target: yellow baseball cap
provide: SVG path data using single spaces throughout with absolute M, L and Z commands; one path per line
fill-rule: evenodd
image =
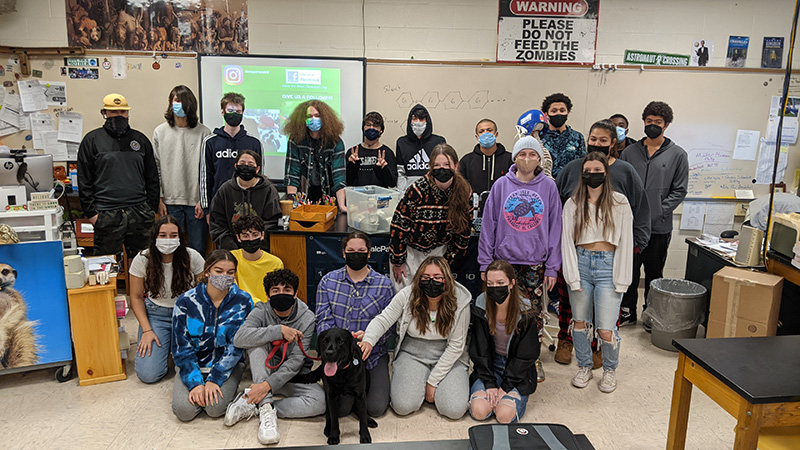
M 103 100 L 103 110 L 129 110 L 131 109 L 125 97 L 120 94 L 113 93 L 105 96 Z

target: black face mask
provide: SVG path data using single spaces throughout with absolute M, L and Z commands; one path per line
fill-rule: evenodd
M 647 137 L 651 139 L 655 139 L 659 137 L 662 133 L 663 132 L 663 128 L 659 126 L 654 124 L 651 124 L 646 126 L 644 130 Z
M 606 177 L 605 173 L 588 173 L 584 172 L 582 175 L 582 178 L 585 184 L 592 188 L 596 188 L 603 184 Z
M 421 290 L 426 296 L 430 298 L 434 298 L 438 297 L 442 295 L 444 290 L 444 282 L 436 281 L 432 279 L 426 280 L 420 280 L 420 286 Z
M 347 267 L 355 271 L 359 271 L 367 265 L 368 261 L 368 252 L 350 252 L 345 254 L 345 259 Z
M 568 115 L 564 114 L 559 114 L 561 115 L 556 115 L 548 116 L 549 123 L 553 125 L 555 128 L 559 128 L 565 124 L 567 120 Z
M 288 294 L 276 294 L 269 297 L 269 304 L 275 311 L 280 312 L 286 312 L 294 306 L 295 302 L 295 296 Z
M 493 286 L 486 288 L 486 294 L 487 298 L 499 305 L 505 302 L 508 297 L 509 293 L 509 286 Z
M 365 130 L 364 130 L 363 134 L 366 140 L 372 141 L 379 138 L 381 134 L 380 130 L 378 130 L 374 128 L 369 128 Z
M 603 146 L 587 145 L 587 153 L 595 152 L 599 152 L 605 155 L 609 154 L 610 147 L 608 146 Z
M 433 169 L 432 174 L 435 179 L 440 182 L 445 183 L 449 181 L 453 178 L 454 174 L 453 170 L 448 168 L 436 168 L 438 169 Z
M 110 134 L 116 137 L 119 137 L 125 134 L 130 128 L 129 123 L 129 119 L 125 117 L 121 116 L 114 116 L 112 117 L 107 117 L 104 125 L 104 129 Z
M 235 166 L 235 172 L 236 176 L 240 178 L 244 181 L 249 181 L 253 179 L 257 174 L 257 168 L 255 167 L 244 164 L 240 164 Z
M 260 249 L 263 242 L 263 238 L 258 238 L 260 239 L 244 240 L 240 241 L 240 247 L 246 252 L 251 254 L 255 253 Z
M 227 124 L 232 127 L 235 127 L 241 124 L 243 117 L 243 113 L 239 113 L 225 112 L 224 115 L 224 119 Z

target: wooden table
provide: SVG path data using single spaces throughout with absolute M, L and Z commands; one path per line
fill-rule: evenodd
M 800 426 L 800 336 L 777 336 L 775 337 L 704 339 L 681 339 L 672 342 L 680 353 L 675 377 L 667 443 L 667 450 L 683 449 L 685 444 L 691 397 L 692 386 L 696 386 L 730 414 L 737 419 L 735 442 L 733 448 L 737 450 L 756 450 L 761 427 Z

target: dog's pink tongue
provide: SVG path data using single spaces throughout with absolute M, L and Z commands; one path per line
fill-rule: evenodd
M 329 377 L 331 377 L 335 375 L 338 369 L 338 364 L 335 362 L 326 362 L 324 365 L 324 374 Z

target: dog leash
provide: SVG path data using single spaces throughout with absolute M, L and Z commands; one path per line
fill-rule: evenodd
M 268 368 L 273 370 L 276 369 L 282 365 L 285 359 L 288 346 L 290 342 L 284 339 L 280 339 L 272 342 L 272 349 L 265 360 L 265 366 Z M 304 356 L 314 361 L 319 361 L 320 358 L 308 355 L 301 340 L 298 340 L 297 342 Z M 277 353 L 282 348 L 282 354 L 280 362 L 274 366 L 270 365 L 270 361 Z

